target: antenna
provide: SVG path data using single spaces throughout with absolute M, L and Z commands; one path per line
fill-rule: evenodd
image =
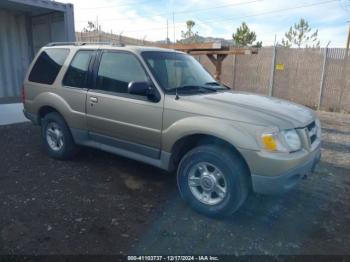
M 175 100 L 178 100 L 179 98 L 178 92 L 177 79 L 177 74 L 175 66 L 174 66 L 175 82 L 176 82 L 175 85 L 176 83 L 175 92 Z M 174 48 L 175 48 L 176 38 L 175 37 L 175 21 L 174 8 L 173 10 L 173 38 Z M 174 63 L 176 63 L 176 53 L 175 49 L 174 50 Z

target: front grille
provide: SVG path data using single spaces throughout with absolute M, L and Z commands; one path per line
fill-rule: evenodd
M 315 121 L 314 121 L 308 125 L 307 125 L 306 129 L 307 127 L 308 134 L 310 141 L 311 146 L 316 140 L 317 138 L 317 127 Z

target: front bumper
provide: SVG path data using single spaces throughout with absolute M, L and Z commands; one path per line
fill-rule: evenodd
M 300 180 L 310 173 L 314 171 L 315 167 L 321 158 L 321 147 L 320 144 L 311 152 L 304 151 L 291 154 L 288 156 L 278 156 L 270 157 L 267 155 L 262 154 L 258 152 L 252 153 L 253 152 L 242 154 L 245 156 L 249 166 L 251 170 L 252 186 L 254 192 L 264 194 L 277 194 L 286 192 L 296 186 Z

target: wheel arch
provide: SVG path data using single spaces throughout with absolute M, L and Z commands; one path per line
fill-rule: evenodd
M 250 169 L 248 164 L 246 160 L 237 147 L 228 141 L 215 135 L 203 133 L 196 133 L 194 134 L 186 135 L 177 140 L 173 145 L 171 151 L 170 166 L 170 170 L 174 170 L 178 165 L 181 160 L 182 156 L 183 156 L 188 152 L 194 148 L 203 145 L 214 145 L 228 149 L 231 152 L 239 157 L 250 174 Z
M 65 120 L 63 116 L 55 107 L 47 105 L 44 105 L 40 107 L 38 111 L 38 122 L 40 126 L 41 124 L 41 122 L 44 117 L 49 113 L 53 113 L 53 112 L 57 113 Z
M 78 128 L 84 126 L 85 126 L 85 118 L 81 115 L 86 113 L 76 111 L 72 108 L 70 106 L 65 99 L 61 96 L 55 93 L 49 92 L 44 92 L 36 97 L 32 104 L 34 106 L 33 110 L 38 117 L 39 124 L 40 124 L 42 117 L 46 114 L 50 112 L 57 112 L 65 121 L 70 128 L 74 127 Z
M 175 168 L 184 154 L 196 146 L 206 144 L 216 144 L 228 148 L 239 156 L 250 171 L 248 162 L 240 151 L 240 149 L 258 150 L 258 145 L 255 136 L 255 132 L 251 125 L 243 122 L 235 122 L 215 117 L 216 118 L 205 116 L 192 116 L 176 121 L 168 127 L 164 129 L 162 137 L 162 145 L 163 151 L 168 152 L 170 155 L 169 169 L 171 170 Z

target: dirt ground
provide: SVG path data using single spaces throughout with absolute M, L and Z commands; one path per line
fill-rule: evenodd
M 273 196 L 251 195 L 241 209 L 232 217 L 222 220 L 214 220 L 195 213 L 181 201 L 177 192 L 175 176 L 155 168 L 130 160 L 92 149 L 84 149 L 73 161 L 63 162 L 51 159 L 42 150 L 39 137 L 39 128 L 27 123 L 0 127 L 0 254 L 182 254 L 350 254 L 350 115 L 345 115 L 330 113 L 320 113 L 323 126 L 323 139 L 322 160 L 315 173 L 305 180 L 294 190 L 282 196 Z

